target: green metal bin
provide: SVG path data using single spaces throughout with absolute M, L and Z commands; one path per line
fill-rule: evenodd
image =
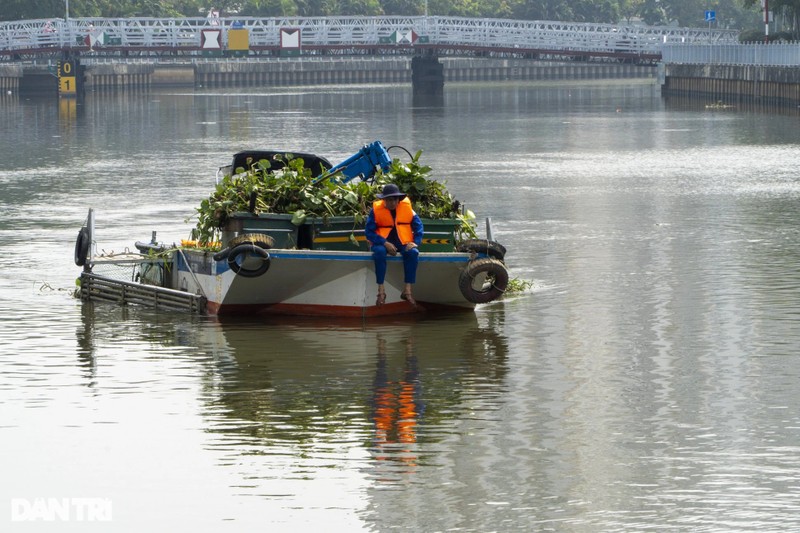
M 306 220 L 306 224 L 313 226 L 313 249 L 326 250 L 369 251 L 369 246 L 366 240 L 363 223 L 357 224 L 353 217 L 332 217 L 327 219 L 315 218 Z M 461 221 L 457 219 L 422 219 L 424 231 L 420 252 L 450 252 L 455 250 L 457 229 L 461 226 Z
M 343 217 L 315 218 L 307 218 L 305 224 L 311 227 L 312 243 L 312 248 L 316 250 L 362 251 L 369 251 L 365 235 L 363 222 L 357 223 L 354 217 Z
M 420 252 L 450 252 L 455 251 L 457 230 L 462 224 L 459 219 L 422 219 L 424 229 L 424 233 L 422 243 L 420 247 Z
M 284 249 L 298 248 L 300 240 L 300 227 L 292 223 L 293 214 L 281 214 L 269 213 L 255 214 L 244 212 L 237 212 L 230 217 L 224 228 L 224 232 L 235 232 L 240 235 L 245 234 L 262 234 L 270 236 L 274 241 L 274 247 Z

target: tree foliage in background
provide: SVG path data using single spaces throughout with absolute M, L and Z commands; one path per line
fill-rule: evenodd
M 263 17 L 298 16 L 306 17 L 323 16 L 368 16 L 391 15 L 419 16 L 426 13 L 433 16 L 449 16 L 604 23 L 632 22 L 639 20 L 651 25 L 675 25 L 683 27 L 706 27 L 704 16 L 705 10 L 714 10 L 716 14 L 716 26 L 722 28 L 757 29 L 762 18 L 760 0 L 572 0 L 568 2 L 561 0 L 91 0 L 70 0 L 70 17 L 190 17 L 205 16 L 212 7 L 221 11 L 222 17 L 235 15 Z M 3 0 L 0 20 L 63 18 L 65 13 L 65 0 Z M 776 14 L 781 29 L 796 33 L 800 19 L 800 0 L 770 0 L 770 7 Z

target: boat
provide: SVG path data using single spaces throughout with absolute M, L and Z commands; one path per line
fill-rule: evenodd
M 264 314 L 343 317 L 367 317 L 405 313 L 471 311 L 477 306 L 501 298 L 509 283 L 504 247 L 492 239 L 491 221 L 486 218 L 486 238 L 460 238 L 461 218 L 423 219 L 425 234 L 421 245 L 413 305 L 400 297 L 404 286 L 402 257 L 388 257 L 385 304 L 377 305 L 374 262 L 358 216 L 305 217 L 300 223 L 294 213 L 258 212 L 251 201 L 250 209 L 229 214 L 220 230 L 220 242 L 209 244 L 187 238 L 180 245 L 159 243 L 154 231 L 149 242 L 137 241 L 135 253 L 97 255 L 95 236 L 95 212 L 90 208 L 75 244 L 75 264 L 83 267 L 77 293 L 83 301 L 111 301 L 123 304 L 139 304 L 211 315 L 249 315 Z M 300 154 L 303 165 L 324 178 L 337 175 L 347 181 L 357 178 L 369 182 L 378 169 L 387 169 L 392 161 L 378 140 L 336 166 L 313 154 Z M 236 153 L 232 164 L 221 168 L 222 176 L 229 176 L 263 158 L 286 160 L 297 157 L 297 153 L 258 150 Z

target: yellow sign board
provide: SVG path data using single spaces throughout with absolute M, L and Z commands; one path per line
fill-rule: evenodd
M 237 50 L 242 51 L 249 50 L 249 33 L 247 29 L 230 29 L 228 32 L 228 50 L 236 51 Z
M 59 91 L 59 96 L 73 96 L 77 95 L 77 64 L 73 61 L 58 61 L 57 72 Z
M 76 77 L 60 77 L 59 80 L 59 94 L 64 95 L 73 95 L 77 94 L 76 81 Z

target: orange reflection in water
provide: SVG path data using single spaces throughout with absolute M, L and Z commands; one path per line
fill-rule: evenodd
M 413 349 L 413 343 L 410 339 L 406 341 L 406 351 L 402 375 L 399 380 L 392 381 L 389 376 L 390 372 L 386 351 L 386 340 L 378 339 L 378 353 L 373 400 L 373 419 L 375 428 L 374 443 L 377 452 L 376 459 L 381 460 L 399 461 L 410 467 L 416 466 L 417 457 L 414 445 L 417 440 L 417 427 L 422 408 L 420 397 L 419 376 L 416 356 Z

